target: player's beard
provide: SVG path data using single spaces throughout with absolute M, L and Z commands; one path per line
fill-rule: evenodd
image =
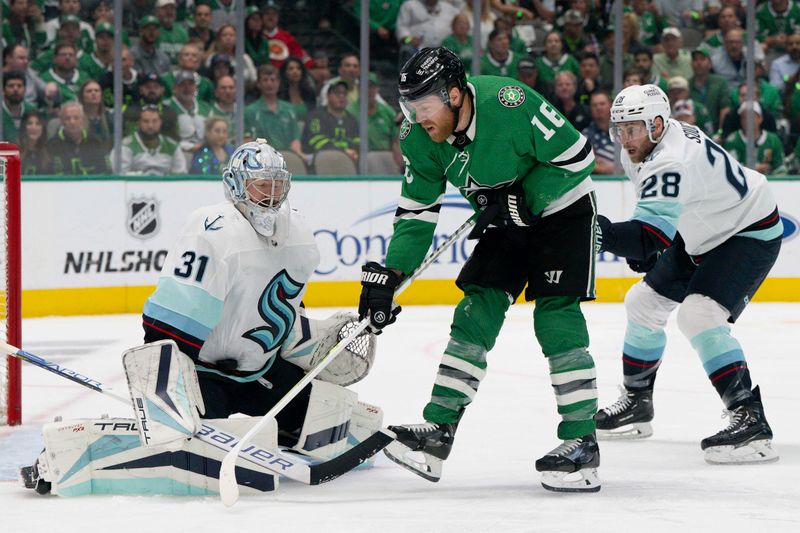
M 426 131 L 433 142 L 439 143 L 444 141 L 453 133 L 455 126 L 455 118 L 452 112 L 447 112 L 437 124 L 434 124 L 434 128 L 429 131 L 426 127 Z

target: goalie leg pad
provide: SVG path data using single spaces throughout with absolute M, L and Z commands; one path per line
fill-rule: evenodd
M 139 422 L 138 426 L 141 443 L 145 446 L 154 446 L 182 440 L 195 434 L 201 427 L 200 416 L 205 410 L 193 361 L 186 355 L 180 352 L 175 342 L 171 340 L 156 342 L 133 348 L 125 352 L 122 357 L 135 415 Z
M 312 457 L 325 460 L 335 457 L 350 449 L 381 429 L 383 418 L 383 412 L 379 407 L 359 401 L 356 393 L 334 384 L 319 380 L 313 380 L 308 407 L 298 442 L 292 449 Z M 371 465 L 374 461 L 366 463 Z
M 37 461 L 36 470 L 40 480 L 51 485 L 51 493 L 61 496 L 78 496 L 92 494 L 216 495 L 219 490 L 218 479 L 221 462 L 225 455 L 225 451 L 195 439 L 181 441 L 179 449 L 169 449 L 165 446 L 144 446 L 140 444 L 136 419 L 103 419 L 62 421 L 46 424 L 43 429 L 45 448 Z M 278 477 L 272 472 L 252 463 L 240 461 L 235 469 L 242 493 L 257 494 L 274 490 L 278 487 Z M 243 434 L 259 420 L 255 418 L 235 418 L 209 421 L 222 431 L 217 439 L 234 438 L 222 432 L 227 431 L 239 435 Z M 273 419 L 271 424 L 256 436 L 250 446 L 277 449 L 277 425 Z

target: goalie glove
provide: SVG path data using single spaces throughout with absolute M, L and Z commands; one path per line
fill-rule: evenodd
M 134 414 L 138 421 L 140 439 L 143 446 L 153 446 L 182 440 L 192 436 L 201 428 L 200 416 L 205 410 L 194 363 L 188 356 L 180 352 L 175 342 L 170 340 L 151 343 L 127 350 L 122 357 L 134 410 Z
M 402 308 L 393 302 L 394 293 L 404 277 L 376 262 L 369 262 L 362 266 L 362 275 L 361 279 L 362 289 L 360 297 L 358 313 L 360 321 L 370 316 L 371 331 L 378 335 L 382 328 L 395 322 L 398 315 Z

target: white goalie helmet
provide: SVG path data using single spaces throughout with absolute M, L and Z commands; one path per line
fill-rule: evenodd
M 291 173 L 289 173 L 283 156 L 263 139 L 242 144 L 232 155 L 227 168 L 222 175 L 226 197 L 231 200 L 259 234 L 268 238 L 275 235 L 277 222 L 291 185 Z
M 666 95 L 658 86 L 652 84 L 631 86 L 622 90 L 613 101 L 611 112 L 611 125 L 609 133 L 614 141 L 618 143 L 625 142 L 626 136 L 618 124 L 643 121 L 646 133 L 651 142 L 656 143 L 661 139 L 654 138 L 655 127 L 654 118 L 661 117 L 664 122 L 665 129 L 671 113 L 669 101 Z

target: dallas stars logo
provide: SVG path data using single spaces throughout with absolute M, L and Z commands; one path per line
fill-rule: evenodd
M 510 85 L 508 86 L 502 87 L 498 93 L 498 99 L 503 106 L 511 108 L 520 106 L 525 100 L 525 94 L 521 87 Z
M 506 187 L 513 183 L 516 178 L 516 176 L 510 180 L 492 185 L 481 185 L 472 175 L 468 173 L 466 182 L 463 187 L 459 187 L 463 195 L 467 198 L 480 191 L 487 192 L 491 190 L 501 189 Z M 477 198 L 476 201 L 479 205 L 484 206 L 487 202 L 487 198 Z
M 404 119 L 401 125 L 400 129 L 399 136 L 401 140 L 405 139 L 407 137 L 411 130 L 411 125 L 408 121 Z

